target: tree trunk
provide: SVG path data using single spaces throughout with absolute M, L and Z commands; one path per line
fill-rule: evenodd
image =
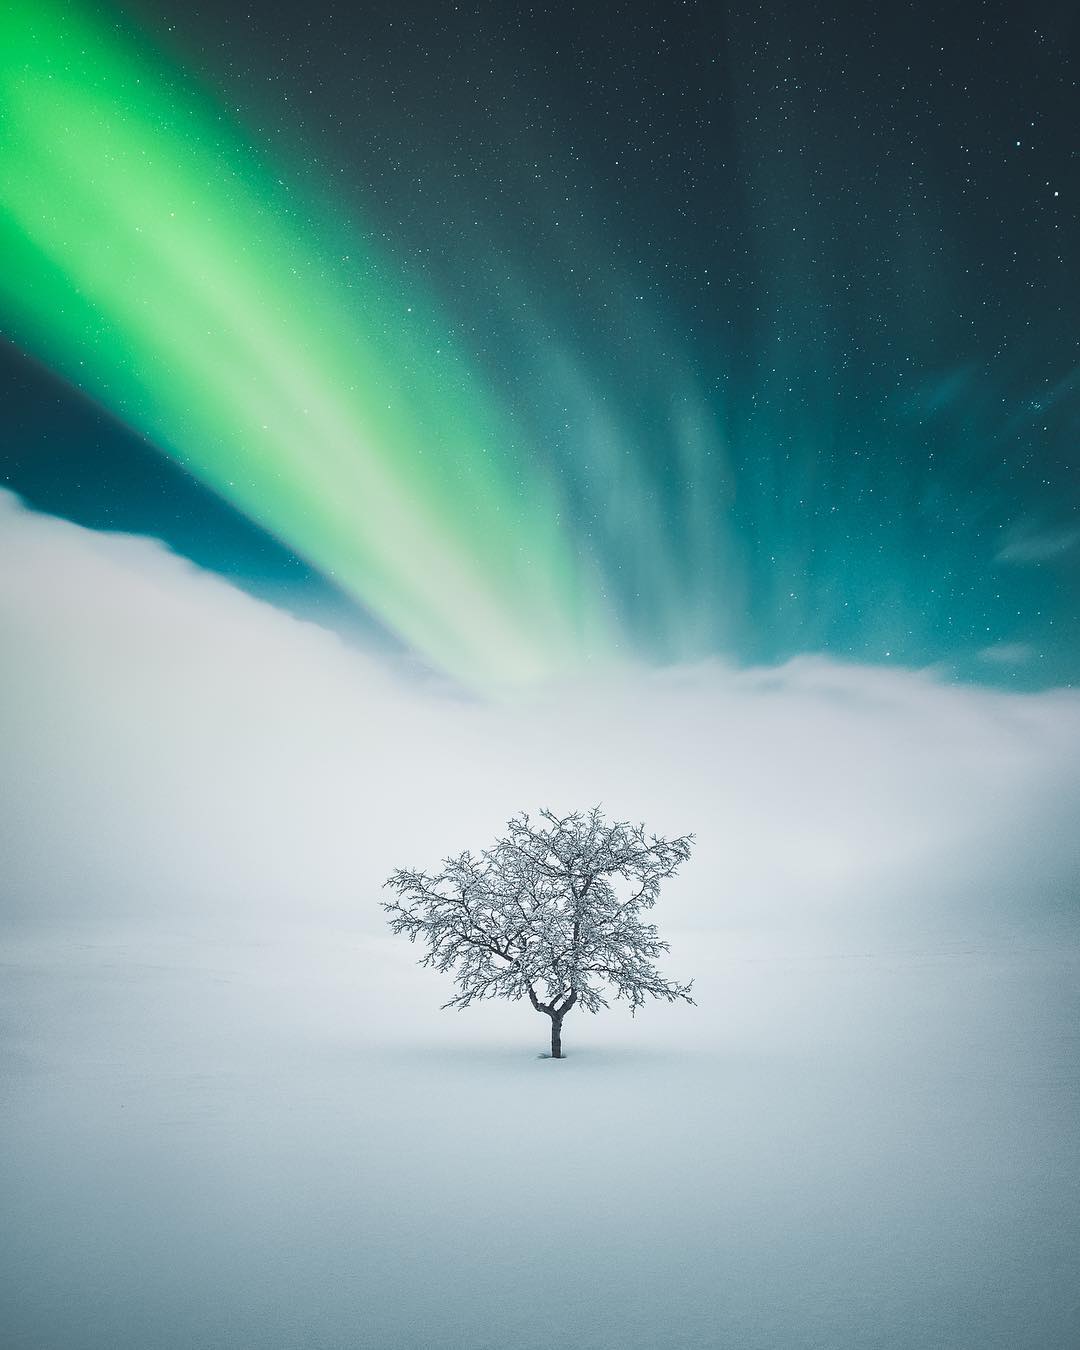
M 551 1058 L 562 1058 L 561 1029 L 563 1020 L 561 1015 L 558 1016 L 552 1015 L 551 1044 Z

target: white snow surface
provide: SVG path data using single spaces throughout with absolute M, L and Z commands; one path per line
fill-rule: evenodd
M 697 975 L 700 1005 L 568 1016 L 565 1061 L 542 1059 L 548 1023 L 522 1002 L 440 1013 L 448 985 L 415 965 L 407 942 L 327 927 L 93 922 L 4 928 L 1 1178 L 6 1239 L 0 1290 L 5 1345 L 22 1350 L 184 1350 L 198 1346 L 342 1350 L 735 1347 L 1064 1350 L 1078 1343 L 1077 948 L 1068 944 L 1023 945 L 1006 932 L 980 944 L 944 931 L 915 944 L 841 946 L 738 934 L 673 934 L 672 964 Z

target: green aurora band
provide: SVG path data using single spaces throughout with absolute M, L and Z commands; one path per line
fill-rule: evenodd
M 12 336 L 352 595 L 431 663 L 477 689 L 492 690 L 547 679 L 615 661 L 621 641 L 595 568 L 564 525 L 556 485 L 531 470 L 508 420 L 452 338 L 436 307 L 347 222 L 305 200 L 303 217 L 324 222 L 319 243 L 303 237 L 284 174 L 228 130 L 213 99 L 195 93 L 111 23 L 48 0 L 8 0 L 0 17 L 0 244 L 4 256 L 0 300 Z

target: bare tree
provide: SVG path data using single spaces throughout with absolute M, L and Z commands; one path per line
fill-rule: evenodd
M 632 1015 L 648 997 L 692 1003 L 691 986 L 665 981 L 652 962 L 669 947 L 641 916 L 657 902 L 660 884 L 691 856 L 692 834 L 669 840 L 646 834 L 644 825 L 605 821 L 599 808 L 560 817 L 545 809 L 535 822 L 524 812 L 507 823 L 508 834 L 476 857 L 470 851 L 446 860 L 439 874 L 398 868 L 385 883 L 399 898 L 384 904 L 392 930 L 423 941 L 428 949 L 420 964 L 453 974 L 460 992 L 443 1006 L 464 1008 L 477 1000 L 499 996 L 516 1000 L 527 996 L 533 1007 L 551 1019 L 551 1058 L 562 1058 L 561 1030 L 564 1017 L 576 1004 L 594 1013 L 609 1004 L 604 990 L 628 1001 Z

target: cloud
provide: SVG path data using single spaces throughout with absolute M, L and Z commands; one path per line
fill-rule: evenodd
M 485 845 L 518 809 L 580 807 L 601 800 L 611 814 L 643 820 L 658 833 L 696 831 L 698 852 L 663 902 L 671 923 L 686 928 L 850 921 L 852 916 L 953 915 L 1051 906 L 1080 875 L 1073 820 L 1080 801 L 1080 696 L 1070 691 L 1018 695 L 942 684 L 934 675 L 801 658 L 778 668 L 736 671 L 715 662 L 549 689 L 509 706 L 485 706 L 443 685 L 421 682 L 179 560 L 154 540 L 97 533 L 25 509 L 8 493 L 0 497 L 0 641 L 3 645 L 0 846 L 6 860 L 5 906 L 13 914 L 96 915 L 235 913 L 257 926 L 262 915 L 330 918 L 378 931 L 381 880 L 397 864 L 431 865 L 448 852 Z
M 1008 540 L 996 557 L 999 562 L 1024 564 L 1046 562 L 1062 556 L 1074 550 L 1080 542 L 1080 527 L 1068 526 L 1042 529 L 1029 525 L 1013 528 Z
M 980 650 L 978 654 L 980 659 L 993 665 L 1006 666 L 1027 665 L 1036 655 L 1035 649 L 1032 645 L 1025 643 L 1007 643 L 1003 642 L 990 645 Z

